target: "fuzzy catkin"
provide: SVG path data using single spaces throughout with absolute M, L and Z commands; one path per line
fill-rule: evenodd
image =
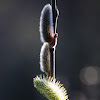
M 44 76 L 40 75 L 38 76 L 37 76 L 34 78 L 33 79 L 34 85 L 40 93 L 44 95 L 47 99 L 52 100 L 69 100 L 68 97 L 67 91 L 60 82 L 61 81 L 56 81 L 56 79 L 52 77 L 46 77 L 43 75 Z
M 48 5 L 45 5 L 41 13 L 40 20 L 40 38 L 42 42 L 42 43 L 47 42 L 51 42 L 54 35 L 53 23 L 52 12 L 52 8 L 50 4 L 46 4 Z
M 49 44 L 46 42 L 44 42 L 41 48 L 40 55 L 40 67 L 41 71 L 45 72 L 47 75 L 50 75 L 50 53 Z

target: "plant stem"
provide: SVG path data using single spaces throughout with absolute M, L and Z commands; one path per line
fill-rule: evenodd
M 57 9 L 56 4 L 56 0 L 51 0 L 52 9 L 53 19 L 54 32 L 55 34 L 56 32 L 56 27 L 55 26 L 56 22 L 57 12 L 56 7 Z
M 55 48 L 50 48 L 50 75 L 54 77 L 55 78 L 56 71 L 56 67 L 55 64 L 56 62 L 55 57 L 56 59 L 55 54 L 55 50 L 56 46 L 53 47 Z M 51 0 L 52 10 L 53 17 L 53 21 L 54 33 L 56 33 L 57 25 L 58 14 L 57 11 L 56 0 Z
M 56 71 L 55 68 L 55 48 L 50 48 L 50 76 L 53 76 L 55 78 Z

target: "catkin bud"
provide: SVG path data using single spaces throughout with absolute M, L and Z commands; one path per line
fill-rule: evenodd
M 50 75 L 50 53 L 49 44 L 46 42 L 44 42 L 41 48 L 40 55 L 40 67 L 41 71 L 45 72 L 47 75 Z
M 41 13 L 40 20 L 40 38 L 42 42 L 51 42 L 54 36 L 53 22 L 52 13 L 52 8 L 50 4 L 46 4 L 48 5 L 45 5 Z
M 64 85 L 59 82 L 61 81 L 56 81 L 56 79 L 52 77 L 46 77 L 43 75 L 44 76 L 41 75 L 39 76 L 35 76 L 37 77 L 33 78 L 34 85 L 40 93 L 44 95 L 47 99 L 52 100 L 69 100 L 68 97 L 67 90 L 62 86 Z

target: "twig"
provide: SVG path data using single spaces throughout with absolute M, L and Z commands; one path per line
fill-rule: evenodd
M 56 59 L 55 54 L 55 47 L 57 46 L 54 46 L 54 48 L 50 48 L 50 75 L 54 77 L 55 79 L 56 72 L 56 68 L 55 64 L 56 60 L 54 59 Z M 56 33 L 57 26 L 58 12 L 56 4 L 56 0 L 51 0 L 52 10 L 53 17 L 53 21 L 54 33 Z

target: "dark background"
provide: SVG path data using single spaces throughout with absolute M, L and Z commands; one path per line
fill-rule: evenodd
M 60 14 L 58 22 L 58 28 L 57 30 L 59 35 L 57 48 L 56 51 L 56 61 L 57 73 L 56 78 L 62 82 L 64 86 L 68 91 L 69 96 L 70 100 L 100 100 L 100 0 L 58 0 L 58 6 Z M 42 44 L 40 41 L 39 25 L 39 21 L 42 8 L 47 4 L 50 3 L 50 0 L 0 0 L 0 100 L 48 100 L 44 97 L 34 88 L 32 78 L 42 73 L 39 66 L 39 55 Z

